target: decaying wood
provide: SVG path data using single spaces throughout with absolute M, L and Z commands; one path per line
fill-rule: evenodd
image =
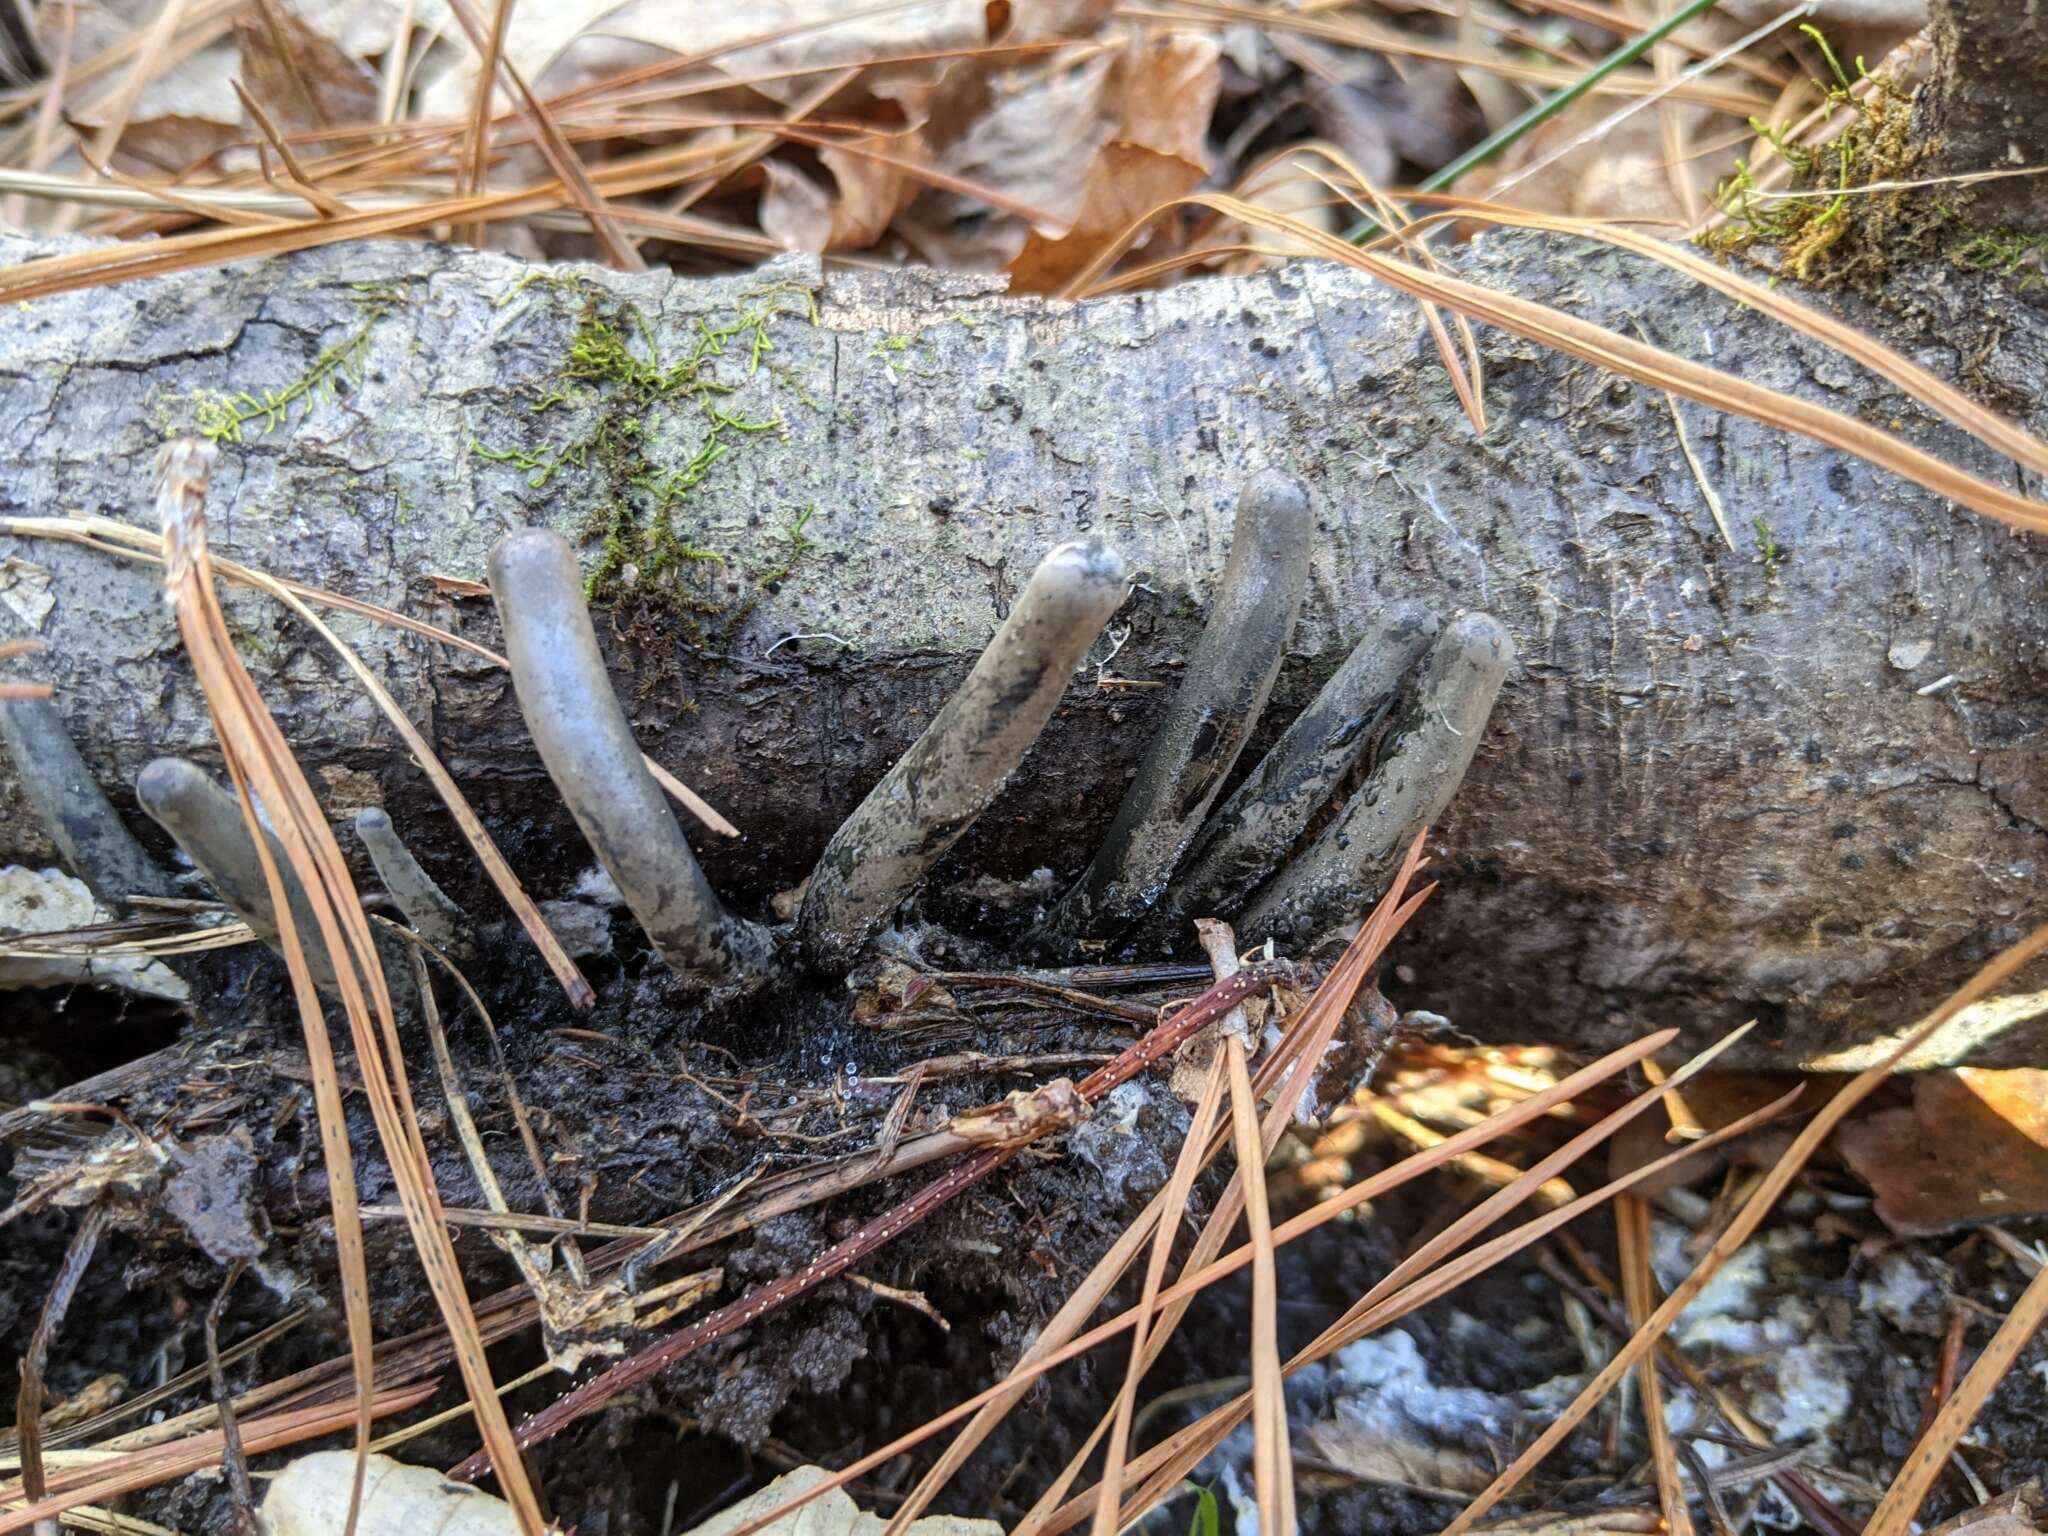
M 0 513 L 90 511 L 143 522 L 153 453 L 220 399 L 334 377 L 222 449 L 213 528 L 221 553 L 497 642 L 495 615 L 473 592 L 494 538 L 522 520 L 576 532 L 618 492 L 619 461 L 596 453 L 548 472 L 530 456 L 586 439 L 618 392 L 563 377 L 578 324 L 599 310 L 670 363 L 752 311 L 767 318 L 703 365 L 731 393 L 675 396 L 631 413 L 648 468 L 681 471 L 716 432 L 726 448 L 669 514 L 696 558 L 688 609 L 616 608 L 610 664 L 646 749 L 738 823 L 742 840 L 699 839 L 711 881 L 744 911 L 800 880 L 832 831 L 944 701 L 1045 549 L 1083 532 L 1115 541 L 1141 580 L 1022 773 L 939 871 L 935 884 L 1085 866 L 1164 700 L 1186 656 L 1222 565 L 1238 486 L 1257 467 L 1280 466 L 1308 484 L 1318 525 L 1312 592 L 1260 746 L 1336 664 L 1370 612 L 1399 598 L 1492 611 L 1511 629 L 1519 659 L 1463 794 L 1432 847 L 1441 889 L 1395 957 L 1413 971 L 1395 996 L 1482 1035 L 1606 1045 L 1669 1022 L 1698 1040 L 1752 1016 L 1768 1050 L 1807 1059 L 1899 1026 L 2043 912 L 2043 556 L 2033 543 L 1812 443 L 1686 405 L 1676 411 L 1735 540 L 1725 545 L 1664 398 L 1495 331 L 1483 334 L 1491 431 L 1475 439 L 1411 304 L 1321 263 L 1071 306 L 1000 298 L 972 279 L 825 274 L 802 260 L 716 282 L 584 271 L 565 283 L 501 256 L 383 243 L 40 300 L 0 318 Z M 0 594 L 16 629 L 48 645 L 20 675 L 46 677 L 100 781 L 121 787 L 160 752 L 209 754 L 207 723 L 152 570 L 48 542 L 4 540 Z M 1490 237 L 1460 257 L 1461 271 L 1869 420 L 2038 497 L 2043 487 L 1821 348 L 1634 258 L 1533 236 Z M 338 620 L 470 794 L 536 897 L 561 896 L 588 859 L 519 725 L 506 675 L 474 657 L 340 615 Z M 473 911 L 496 910 L 406 752 L 333 660 L 263 598 L 229 595 L 247 661 L 337 820 L 382 803 L 437 878 Z M 1991 279 L 1942 268 L 1914 273 L 1910 323 L 1875 305 L 1849 316 L 2005 412 L 2047 431 L 2048 316 Z M 10 780 L 0 784 L 0 852 L 28 861 L 51 856 Z M 2001 1034 L 1987 1059 L 2048 1060 L 2039 1021 Z

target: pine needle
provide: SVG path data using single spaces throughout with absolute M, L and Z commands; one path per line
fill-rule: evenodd
M 1254 1438 L 1253 1464 L 1260 1531 L 1292 1536 L 1296 1529 L 1291 1459 L 1278 1337 L 1278 1285 L 1257 1113 L 1241 1037 L 1226 1032 L 1221 1053 L 1229 1068 L 1233 1134 L 1239 1177 L 1245 1188 L 1245 1210 L 1253 1274 L 1251 1349 Z
M 198 677 L 271 897 L 312 1063 L 355 1366 L 358 1464 L 345 1531 L 352 1531 L 363 1485 L 361 1451 L 368 1443 L 374 1373 L 366 1265 L 350 1153 L 332 1046 L 302 937 L 257 809 L 259 801 L 318 925 L 318 941 L 330 959 L 380 1140 L 430 1288 L 440 1308 L 486 1444 L 497 1454 L 501 1486 L 525 1536 L 542 1536 L 545 1524 L 493 1386 L 476 1321 L 465 1294 L 405 1075 L 403 1051 L 377 946 L 331 828 L 299 766 L 234 651 L 217 598 L 206 543 L 204 496 L 215 450 L 203 441 L 184 439 L 168 444 L 159 457 L 159 513 L 164 535 L 165 583 L 189 658 Z
M 2048 926 L 2043 926 L 1990 962 L 1878 1062 L 1834 1095 L 1802 1130 L 1711 1249 L 1565 1411 L 1441 1534 L 1461 1536 L 1504 1498 L 1577 1427 L 1627 1370 L 1662 1337 L 1682 1310 L 1745 1243 L 1816 1150 L 1851 1111 L 1887 1080 L 1895 1064 L 1938 1032 L 1956 1013 L 1992 992 L 2033 958 L 2048 949 Z
M 1108 1490 L 1121 1481 L 1121 1470 L 1125 1463 L 1138 1389 L 1145 1373 L 1144 1353 L 1151 1318 L 1171 1254 L 1178 1221 L 1157 1222 L 1132 1337 L 1125 1381 L 1116 1401 L 1103 1474 L 1104 1497 L 1097 1504 L 1091 1536 L 1116 1536 L 1117 1502 Z M 1164 1197 L 1167 1212 L 1184 1212 L 1196 1178 L 1206 1161 L 1204 1155 L 1230 1075 L 1220 1052 L 1211 1062 L 1204 1088 L 1195 1106 Z M 1093 1436 L 1081 1455 L 1093 1450 Z
M 1991 1395 L 2048 1316 L 2048 1266 L 2038 1271 L 1997 1331 L 1898 1472 L 1865 1529 L 1865 1536 L 1905 1536 L 1914 1529 L 1918 1510 L 1955 1449 Z
M 1694 1536 L 1672 1434 L 1665 1420 L 1663 1393 L 1655 1350 L 1638 1362 L 1637 1385 L 1668 1536 Z M 1651 1209 L 1647 1199 L 1626 1193 L 1615 1198 L 1615 1219 L 1623 1293 L 1630 1327 L 1643 1328 L 1655 1304 L 1655 1281 L 1651 1266 Z
M 1205 207 L 1229 215 L 1249 226 L 1295 237 L 1308 252 L 1353 267 L 1396 290 L 1434 302 L 1628 378 L 1776 428 L 1788 430 L 1860 458 L 1982 514 L 2032 532 L 2048 532 L 2048 505 L 1975 475 L 1850 416 L 1697 363 L 1542 304 L 1355 248 L 1312 226 L 1223 194 L 1203 193 L 1176 199 L 1176 205 Z M 1073 280 L 1064 296 L 1075 297 L 1117 257 L 1146 221 L 1141 221 L 1108 246 Z

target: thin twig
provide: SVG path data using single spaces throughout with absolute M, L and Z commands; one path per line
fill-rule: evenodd
M 228 1273 L 206 1313 L 204 1328 L 208 1371 L 218 1414 L 233 1517 L 237 1536 L 255 1536 L 259 1528 L 252 1480 L 226 1381 L 219 1344 L 219 1323 L 227 1300 L 245 1265 L 239 1258 L 231 1264 Z

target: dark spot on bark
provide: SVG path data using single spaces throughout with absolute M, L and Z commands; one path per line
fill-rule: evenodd
M 1756 1000 L 1751 1003 L 1747 1010 L 1757 1021 L 1759 1034 L 1766 1045 L 1774 1049 L 1781 1047 L 1785 1039 L 1785 1012 L 1782 1004 L 1765 1000 Z
M 1844 857 L 1840 862 L 1841 868 L 1852 871 L 1862 869 L 1865 865 L 1865 860 L 1861 855 L 1851 854 Z
M 1851 821 L 1843 821 L 1836 824 L 1831 830 L 1831 836 L 1836 840 L 1843 840 L 1857 835 L 1859 829 L 1857 824 Z
M 950 496 L 942 495 L 931 498 L 928 502 L 928 510 L 935 516 L 943 519 L 951 516 L 957 506 L 956 499 Z
M 1838 462 L 1828 468 L 1826 476 L 1829 488 L 1838 495 L 1846 497 L 1850 493 L 1853 483 L 1852 475 L 1845 465 Z
M 1817 738 L 1810 738 L 1802 745 L 1801 754 L 1803 760 L 1812 764 L 1818 764 L 1824 760 L 1822 745 Z

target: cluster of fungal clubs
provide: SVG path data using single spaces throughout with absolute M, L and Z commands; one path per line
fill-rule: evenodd
M 1058 959 L 1095 940 L 1116 953 L 1164 953 L 1188 941 L 1193 917 L 1230 917 L 1243 944 L 1273 939 L 1295 951 L 1354 921 L 1384 889 L 1410 841 L 1451 799 L 1474 752 L 1512 656 L 1510 639 L 1493 617 L 1468 611 L 1443 624 L 1418 604 L 1397 605 L 1378 617 L 1319 693 L 1220 808 L 1214 804 L 1271 692 L 1307 591 L 1314 525 L 1301 488 L 1270 474 L 1245 487 L 1218 596 L 1171 701 L 1093 862 L 1033 926 L 1027 945 L 1037 958 Z M 519 705 L 545 765 L 588 842 L 666 965 L 708 991 L 757 987 L 797 965 L 844 975 L 1021 764 L 1129 586 L 1122 556 L 1096 539 L 1063 543 L 1047 554 L 966 679 L 918 739 L 829 839 L 787 928 L 774 929 L 727 909 L 704 876 L 662 791 L 650 775 L 604 670 L 573 549 L 556 533 L 532 527 L 511 533 L 492 550 L 489 572 Z M 48 699 L 0 703 L 0 729 L 29 799 L 69 866 L 110 906 L 134 894 L 171 895 L 171 882 L 134 840 L 94 783 Z M 152 761 L 134 786 L 141 805 L 176 841 L 223 900 L 274 946 L 279 931 L 255 849 L 232 794 L 188 760 Z M 472 927 L 406 850 L 383 811 L 364 811 L 355 825 L 389 894 L 423 938 L 458 957 L 474 948 Z M 333 984 L 326 956 L 310 954 L 316 981 Z M 1363 783 L 1332 810 L 1343 785 L 1363 772 Z

